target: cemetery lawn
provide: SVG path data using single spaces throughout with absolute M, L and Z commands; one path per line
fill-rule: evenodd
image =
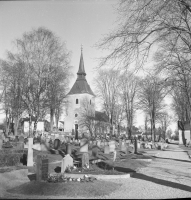
M 113 192 L 118 189 L 121 185 L 122 184 L 117 184 L 112 182 L 106 181 L 100 181 L 96 180 L 96 181 L 89 183 L 91 182 L 82 182 L 84 183 L 78 182 L 57 183 L 40 182 L 36 182 L 34 181 L 27 183 L 23 184 L 14 188 L 7 190 L 7 192 L 17 194 L 30 195 L 37 195 L 42 196 L 40 195 L 49 196 L 60 196 L 64 195 L 70 197 L 78 198 L 78 196 L 91 197 L 102 196 L 111 194 Z

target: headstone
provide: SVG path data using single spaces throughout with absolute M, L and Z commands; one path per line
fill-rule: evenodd
M 19 142 L 24 142 L 24 137 L 22 136 L 19 137 Z
M 72 155 L 70 154 L 72 153 L 71 144 L 69 143 L 67 143 L 66 148 L 66 154 Z
M 88 152 L 88 143 L 87 138 L 86 140 L 85 138 L 81 140 L 80 145 L 80 152 Z
M 64 173 L 67 167 L 73 166 L 73 158 L 68 154 L 62 159 L 61 172 L 62 173 Z
M 59 134 L 55 134 L 55 139 L 59 138 Z
M 41 144 L 40 143 L 36 143 L 34 144 L 33 144 L 32 148 L 36 150 L 41 151 Z
M 33 166 L 33 148 L 32 150 L 33 144 L 33 138 L 28 138 L 28 151 L 27 162 L 27 166 Z
M 114 153 L 113 162 L 115 162 L 117 154 L 117 153 L 116 149 L 113 153 Z
M 60 146 L 60 140 L 58 138 L 54 140 L 54 149 L 57 150 Z
M 19 150 L 23 150 L 24 148 L 24 142 L 17 142 L 16 149 Z
M 98 155 L 98 147 L 97 146 L 93 146 L 92 151 L 92 156 L 97 157 Z
M 101 145 L 101 141 L 99 139 L 97 142 L 97 146 L 100 147 Z
M 111 141 L 110 140 L 109 145 L 110 152 L 114 152 L 115 150 L 115 141 Z
M 109 154 L 110 153 L 110 149 L 108 145 L 106 146 L 104 146 L 104 154 Z
M 127 146 L 125 142 L 123 141 L 121 142 L 121 146 L 120 150 L 126 152 L 127 150 Z
M 36 170 L 36 180 L 39 181 L 43 180 L 46 181 L 48 177 L 48 169 L 49 161 L 47 157 L 48 156 L 37 155 Z
M 88 166 L 89 169 L 89 154 L 90 153 L 86 152 L 82 154 L 82 167 L 87 166 Z
M 137 144 L 138 142 L 136 138 L 135 137 L 134 144 L 134 152 L 136 155 L 137 151 Z
M 40 146 L 41 151 L 48 151 L 48 147 L 47 147 L 46 143 L 41 143 Z

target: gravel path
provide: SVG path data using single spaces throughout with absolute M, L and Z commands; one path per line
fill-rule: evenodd
M 148 152 L 149 155 L 155 153 L 156 159 L 153 161 L 145 168 L 140 169 L 133 177 L 126 179 L 114 179 L 109 181 L 123 184 L 117 191 L 116 191 L 107 196 L 99 197 L 102 199 L 112 199 L 110 198 L 117 199 L 119 198 L 124 199 L 156 199 L 179 198 L 186 198 L 191 197 L 191 163 L 187 153 L 179 148 L 178 145 L 169 145 L 168 151 L 164 151 Z M 40 197 L 45 199 L 50 198 L 59 198 L 51 196 L 48 197 L 42 196 Z M 20 195 L 18 196 L 14 195 L 14 198 L 18 197 L 24 199 L 25 197 Z M 60 199 L 68 199 L 67 197 L 63 196 L 59 196 Z M 26 198 L 38 198 L 38 196 L 29 197 Z M 84 197 L 77 197 L 80 199 L 84 199 Z M 11 199 L 11 196 L 6 196 L 4 196 Z

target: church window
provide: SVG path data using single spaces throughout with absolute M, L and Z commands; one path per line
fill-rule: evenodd
M 91 104 L 91 99 L 90 101 L 90 106 Z
M 79 102 L 78 98 L 77 100 L 76 98 L 76 104 L 80 103 Z
M 75 116 L 76 117 L 79 115 L 76 113 Z

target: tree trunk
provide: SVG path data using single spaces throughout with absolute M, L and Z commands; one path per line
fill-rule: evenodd
M 37 130 L 37 126 L 38 120 L 37 118 L 34 123 L 33 135 L 35 136 Z
M 11 117 L 9 112 L 7 110 L 6 121 L 6 132 L 5 133 L 7 137 L 9 132 L 10 127 Z M 8 117 L 8 115 L 9 115 L 9 116 Z
M 18 129 L 20 118 L 19 117 L 15 117 L 14 120 L 14 135 L 17 136 L 18 134 Z
M 51 108 L 50 111 L 50 131 L 53 131 L 54 117 L 54 109 Z
M 30 113 L 29 115 L 29 138 L 33 137 L 32 134 L 32 121 L 31 117 L 32 117 Z

